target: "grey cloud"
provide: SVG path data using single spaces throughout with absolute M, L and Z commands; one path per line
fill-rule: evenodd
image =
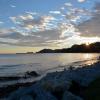
M 46 27 L 50 27 L 48 26 L 53 23 L 51 22 L 55 20 L 55 18 L 53 16 L 49 15 L 40 16 L 34 15 L 34 16 L 31 14 L 26 14 L 28 15 L 23 15 L 15 17 L 10 17 L 10 18 L 14 23 L 20 27 L 27 29 L 31 29 L 36 28 L 39 30 L 41 30 L 42 28 L 42 30 L 46 28 Z
M 9 29 L 11 30 L 7 30 L 5 31 L 9 33 L 8 34 L 4 34 L 0 36 L 0 43 L 3 44 L 13 45 L 20 46 L 35 46 L 36 47 L 41 46 L 39 47 L 46 46 L 53 46 L 57 44 L 58 43 L 53 42 L 59 39 L 60 33 L 58 30 L 48 30 L 37 32 L 32 32 L 28 35 L 21 35 L 23 34 L 14 30 Z M 52 40 L 50 39 L 54 40 L 51 42 L 46 42 L 48 41 Z M 16 42 L 11 42 L 11 41 L 15 41 Z
M 91 19 L 86 21 L 82 23 L 77 27 L 81 34 L 81 36 L 90 37 L 96 36 L 100 37 L 100 3 L 97 3 L 95 7 L 94 12 L 92 14 L 92 18 Z
M 1 32 L 6 34 L 0 34 L 0 37 L 3 39 L 10 39 L 17 40 L 13 43 L 14 42 L 4 41 L 0 40 L 0 43 L 3 44 L 13 45 L 20 46 L 33 46 L 37 47 L 50 46 L 55 46 L 63 44 L 64 40 L 68 39 L 69 38 L 77 35 L 79 36 L 77 29 L 83 34 L 80 35 L 84 36 L 88 36 L 99 35 L 100 31 L 99 29 L 100 17 L 99 19 L 100 15 L 99 16 L 96 10 L 95 13 L 92 13 L 93 18 L 92 19 L 85 22 L 84 22 L 75 28 L 76 24 L 72 23 L 71 21 L 75 22 L 81 18 L 79 17 L 84 15 L 86 16 L 90 16 L 91 14 L 88 10 L 84 9 L 73 8 L 73 6 L 72 5 L 67 3 L 66 6 L 68 6 L 72 9 L 69 10 L 69 14 L 66 14 L 65 18 L 61 21 L 57 22 L 56 17 L 52 15 L 48 15 L 37 16 L 37 15 L 30 12 L 27 13 L 27 15 L 22 15 L 14 17 L 10 17 L 10 18 L 16 25 L 15 29 L 11 30 L 8 30 Z M 60 13 L 56 11 L 55 11 L 51 11 L 51 13 Z M 98 9 L 99 9 L 99 7 L 95 8 Z M 54 27 L 57 26 L 56 28 Z M 48 13 L 50 14 L 50 12 Z M 96 33 L 93 33 L 94 32 Z
M 8 34 L 0 36 L 3 38 L 7 38 L 16 39 L 21 39 L 19 38 L 23 37 L 20 33 L 16 32 L 15 32 Z
M 61 14 L 61 12 L 59 11 L 49 11 L 50 14 Z
M 56 29 L 52 29 L 54 30 L 48 30 L 37 32 L 33 32 L 32 34 L 41 36 L 42 38 L 55 39 L 53 40 L 58 39 L 59 39 L 60 35 L 61 35 L 60 30 Z
M 57 46 L 57 43 L 51 42 L 49 43 L 45 41 L 45 42 L 41 40 L 40 41 L 36 42 L 38 41 L 32 42 L 34 41 L 20 41 L 15 43 L 11 42 L 4 41 L 0 41 L 0 44 L 4 44 L 18 46 L 22 46 L 33 47 L 31 46 L 38 47 L 48 46 L 52 47 L 55 46 L 53 47 Z

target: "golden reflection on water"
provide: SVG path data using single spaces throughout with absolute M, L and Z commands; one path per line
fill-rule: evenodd
M 94 55 L 92 54 L 85 54 L 84 53 L 83 58 L 88 59 L 93 59 L 94 57 Z
M 91 65 L 96 62 L 96 56 L 95 58 L 94 54 L 86 54 L 82 56 L 87 60 L 85 63 L 85 64 L 90 65 Z
M 74 62 L 78 62 L 83 64 L 90 65 L 96 62 L 96 59 L 98 54 L 86 53 L 79 53 L 75 54 L 70 53 L 66 54 L 58 54 L 61 56 L 56 56 L 56 59 L 55 57 L 53 58 L 58 60 L 56 61 L 63 65 L 66 65 L 66 63 L 69 64 Z

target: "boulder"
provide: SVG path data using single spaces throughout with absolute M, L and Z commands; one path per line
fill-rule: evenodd
M 20 100 L 35 100 L 31 97 L 33 96 L 28 95 L 24 95 L 22 96 L 21 96 Z
M 41 83 L 41 84 L 44 89 L 51 92 L 58 91 L 63 91 L 68 90 L 71 85 L 71 82 L 67 81 L 57 80 L 50 80 L 46 81 Z
M 75 95 L 70 92 L 66 91 L 65 91 L 63 95 L 62 100 L 84 100 L 78 96 Z
M 32 76 L 36 77 L 41 76 L 35 71 L 28 72 L 30 71 L 26 72 L 26 76 Z
M 53 96 L 53 95 L 46 91 L 42 89 L 39 85 L 36 84 L 31 86 L 30 87 L 18 89 L 18 90 L 14 92 L 9 96 L 7 100 L 57 100 L 56 97 Z

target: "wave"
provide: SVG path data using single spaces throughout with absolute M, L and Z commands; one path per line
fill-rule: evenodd
M 18 77 L 18 75 L 14 76 L 15 75 L 11 76 L 0 76 L 0 85 L 2 82 L 2 85 L 0 86 L 11 84 L 21 83 L 25 82 L 34 81 L 40 79 L 41 79 L 41 77 L 45 76 L 47 73 L 57 71 L 62 71 L 62 70 L 70 68 L 70 66 L 74 66 L 72 67 L 78 66 L 79 68 L 80 64 L 82 66 L 86 64 L 86 62 L 90 61 L 91 62 L 98 60 L 95 58 L 94 58 L 87 60 L 83 60 L 70 63 L 66 65 L 61 64 L 63 65 L 58 65 L 52 68 L 48 68 L 43 70 L 41 75 L 41 72 L 40 74 L 41 70 L 40 72 L 36 70 L 36 71 L 31 70 L 33 71 L 27 71 L 22 74 L 22 76 L 19 75 Z M 31 64 L 25 64 L 11 65 L 6 65 L 8 66 L 5 65 L 1 67 L 4 68 L 17 67 L 18 66 L 19 67 L 23 65 L 23 66 L 26 65 L 24 66 L 29 66 L 33 67 L 34 63 L 29 63 Z M 35 65 L 40 65 L 40 63 L 35 63 Z

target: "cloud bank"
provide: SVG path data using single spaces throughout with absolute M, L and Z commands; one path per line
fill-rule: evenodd
M 100 37 L 100 3 L 96 3 L 94 11 L 92 14 L 92 18 L 80 24 L 79 24 L 78 28 L 81 34 L 81 36 L 88 37 Z
M 47 12 L 49 13 L 47 14 L 43 14 L 35 12 L 28 12 L 28 11 L 23 14 L 16 16 L 10 16 L 9 18 L 12 22 L 14 25 L 15 26 L 8 29 L 6 28 L 1 28 L 0 31 L 0 44 L 4 44 L 20 46 L 28 46 L 33 47 L 31 46 L 38 47 L 63 47 L 76 43 L 81 43 L 87 41 L 94 42 L 99 40 L 100 38 L 100 3 L 97 3 L 93 9 L 89 10 L 89 9 L 74 7 L 75 6 L 71 3 L 65 3 L 62 7 L 57 10 Z M 78 0 L 78 2 L 83 2 L 86 0 Z

